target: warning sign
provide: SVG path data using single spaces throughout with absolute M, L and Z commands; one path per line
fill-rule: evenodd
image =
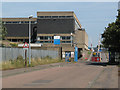
M 23 44 L 23 49 L 28 48 L 29 48 L 29 46 L 27 42 L 25 42 L 24 46 Z

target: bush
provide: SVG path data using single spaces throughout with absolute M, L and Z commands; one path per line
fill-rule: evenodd
M 11 43 L 9 44 L 13 47 L 17 47 L 19 45 L 15 43 Z

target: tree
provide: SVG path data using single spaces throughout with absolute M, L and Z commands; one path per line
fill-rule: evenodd
M 102 43 L 106 49 L 107 47 L 108 49 L 111 54 L 111 56 L 110 60 L 111 58 L 110 62 L 115 62 L 115 52 L 119 53 L 120 55 L 120 10 L 118 10 L 118 15 L 116 21 L 109 24 L 108 25 L 107 29 L 106 27 L 104 33 L 102 35 L 103 40 Z M 120 60 L 120 57 L 119 58 Z
M 106 27 L 104 33 L 102 35 L 103 40 L 102 43 L 104 46 L 104 47 L 109 49 L 109 51 L 115 51 L 120 52 L 119 47 L 120 49 L 120 10 L 118 10 L 118 15 L 116 21 L 109 24 L 108 25 L 107 29 Z
M 0 23 L 0 40 L 6 39 L 5 38 L 5 37 L 7 33 L 7 29 L 1 21 Z

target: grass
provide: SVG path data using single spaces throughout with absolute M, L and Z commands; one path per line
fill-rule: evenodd
M 19 68 L 24 68 L 25 66 L 25 60 L 20 56 L 15 60 L 11 60 L 3 62 L 0 64 L 0 70 L 9 70 Z M 54 63 L 62 62 L 62 60 L 57 59 L 53 59 L 49 57 L 45 57 L 45 58 L 40 59 L 42 58 L 32 58 L 31 61 L 31 65 L 29 65 L 29 61 L 27 61 L 27 67 L 33 67 L 38 65 L 42 65 Z

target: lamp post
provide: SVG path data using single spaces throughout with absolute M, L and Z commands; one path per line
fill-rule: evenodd
M 29 66 L 31 63 L 31 45 L 30 47 L 31 39 L 31 20 L 33 16 L 31 14 L 29 17 Z
M 72 46 L 72 36 L 73 34 L 71 32 L 71 48 Z

